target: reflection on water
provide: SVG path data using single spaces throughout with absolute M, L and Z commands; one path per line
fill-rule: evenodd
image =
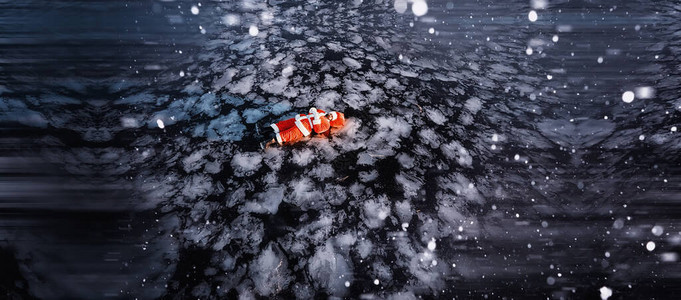
M 429 1 L 427 15 L 416 18 L 407 2 L 250 1 L 198 3 L 180 1 L 52 2 L 1 3 L 0 120 L 2 124 L 0 211 L 3 262 L 16 267 L 1 282 L 13 294 L 39 297 L 123 298 L 273 296 L 307 298 L 315 296 L 409 298 L 425 294 L 440 297 L 573 298 L 666 296 L 674 293 L 681 236 L 678 230 L 679 158 L 678 42 L 678 8 L 672 3 L 624 3 L 545 1 L 513 4 Z M 351 122 L 331 138 L 317 138 L 289 147 L 258 150 L 259 128 L 312 106 L 345 111 Z

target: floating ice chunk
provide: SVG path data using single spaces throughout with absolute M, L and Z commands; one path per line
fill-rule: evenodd
M 664 228 L 662 226 L 656 225 L 651 229 L 651 232 L 656 236 L 661 236 L 663 234 L 664 230 Z
M 405 197 L 408 198 L 412 197 L 417 196 L 423 184 L 423 183 L 420 179 L 410 175 L 403 172 L 401 172 L 395 176 L 396 182 L 403 188 Z
M 430 120 L 439 125 L 443 125 L 447 120 L 447 119 L 441 111 L 437 109 L 432 108 L 430 109 L 425 109 L 426 113 Z
M 315 156 L 312 150 L 308 148 L 303 149 L 298 151 L 294 151 L 292 157 L 292 161 L 296 164 L 301 166 L 305 166 L 309 164 L 314 158 Z
M 352 69 L 356 70 L 361 68 L 362 66 L 362 64 L 356 60 L 352 58 L 348 57 L 344 57 L 342 60 L 344 64 L 351 68 Z
M 525 52 L 526 52 L 527 55 L 532 55 L 533 53 L 533 49 L 531 47 L 527 47 Z
M 216 140 L 218 139 L 236 141 L 240 141 L 242 138 L 246 129 L 245 125 L 241 124 L 241 118 L 240 118 L 237 110 L 233 110 L 226 116 L 221 116 L 211 121 L 205 131 L 206 137 L 210 140 Z
M 291 193 L 291 197 L 288 197 L 287 200 L 288 201 L 304 210 L 314 207 L 321 206 L 324 199 L 322 193 L 315 189 L 314 184 L 310 178 L 302 178 L 290 181 L 289 186 Z
M 641 99 L 649 99 L 654 97 L 655 95 L 655 89 L 651 87 L 647 86 L 643 86 L 645 87 L 639 87 L 635 88 L 635 97 Z
M 378 228 L 383 226 L 385 220 L 390 213 L 390 208 L 387 203 L 387 199 L 384 197 L 364 202 L 363 209 L 363 218 L 366 225 L 370 228 Z
M 601 299 L 603 300 L 607 300 L 608 298 L 612 296 L 612 290 L 609 288 L 604 286 L 599 289 Z
M 252 174 L 261 167 L 262 159 L 262 155 L 257 152 L 244 152 L 235 154 L 232 159 L 231 164 L 234 170 L 234 174 L 241 177 L 248 176 Z
M 288 77 L 292 75 L 294 70 L 294 67 L 290 65 L 282 69 L 282 76 L 284 77 Z
M 677 132 L 677 127 L 676 126 L 672 126 L 670 130 L 672 131 L 670 132 Z
M 411 203 L 407 200 L 403 200 L 405 201 L 401 201 L 395 202 L 395 208 L 396 214 L 401 222 L 406 223 L 408 224 L 411 220 L 413 216 L 413 212 L 412 210 Z
M 261 89 L 267 92 L 277 95 L 284 93 L 284 92 L 287 87 L 289 83 L 289 79 L 286 77 L 278 77 L 274 79 L 264 83 L 261 85 Z
M 373 285 L 379 285 L 380 283 L 379 279 L 374 279 L 373 283 L 375 284 Z
M 645 135 L 641 134 L 642 135 L 639 135 L 638 139 L 641 141 L 645 140 Z
M 243 211 L 250 212 L 259 213 L 263 213 L 276 214 L 279 206 L 283 199 L 284 195 L 284 189 L 281 187 L 271 187 L 264 192 L 256 194 L 257 201 L 246 202 L 243 207 Z
M 348 232 L 343 234 L 336 236 L 336 241 L 339 246 L 343 247 L 347 247 L 351 246 L 355 244 L 357 240 L 357 236 L 353 233 Z
M 436 149 L 440 146 L 441 142 L 440 141 L 440 137 L 434 130 L 430 128 L 425 128 L 427 129 L 424 129 L 419 132 L 419 136 L 422 142 L 429 145 L 433 148 Z
M 652 241 L 650 241 L 646 243 L 646 246 L 645 246 L 648 251 L 652 251 L 656 248 L 656 244 Z
M 216 97 L 214 93 L 209 92 L 202 95 L 196 103 L 192 108 L 192 112 L 196 114 L 202 113 L 212 117 L 219 115 L 219 107 L 216 101 Z
M 190 10 L 193 15 L 198 15 L 199 13 L 199 8 L 195 5 L 193 5 Z
M 253 280 L 255 288 L 261 296 L 268 296 L 279 293 L 281 291 L 286 289 L 292 280 L 288 267 L 288 261 L 271 242 L 264 251 L 263 250 L 257 258 L 251 262 L 249 269 L 251 279 Z
M 482 107 L 482 101 L 477 97 L 470 97 L 465 103 L 464 107 L 469 110 L 472 114 L 476 114 Z
M 536 11 L 535 10 L 531 10 L 528 14 L 528 17 L 529 21 L 533 22 L 537 21 L 538 17 L 538 15 Z
M 348 262 L 345 257 L 335 252 L 330 240 L 327 240 L 324 246 L 317 248 L 314 255 L 309 259 L 308 266 L 308 272 L 316 288 L 325 290 L 330 294 L 337 297 L 343 297 L 347 290 L 345 283 L 353 280 L 353 272 L 352 267 Z
M 597 62 L 600 64 L 603 63 L 604 59 L 602 56 L 600 56 L 597 58 Z
M 263 118 L 265 116 L 265 112 L 263 110 L 259 109 L 254 109 L 251 108 L 244 110 L 242 114 L 246 119 L 246 123 L 252 124 Z
M 198 169 L 202 167 L 205 162 L 206 161 L 202 159 L 207 153 L 207 151 L 202 149 L 197 151 L 186 157 L 182 160 L 183 167 L 185 171 L 185 172 L 189 173 Z
M 209 194 L 213 189 L 213 184 L 212 180 L 208 176 L 200 174 L 195 174 L 187 179 L 187 181 L 183 183 L 184 185 L 182 192 L 183 195 L 190 199 L 198 199 L 199 197 L 203 197 Z
M 240 94 L 244 95 L 250 92 L 252 87 L 254 83 L 255 77 L 254 75 L 250 75 L 242 78 L 239 82 L 233 84 L 232 83 L 230 88 L 229 89 L 231 93 L 236 94 Z
M 425 15 L 428 11 L 428 6 L 425 0 L 414 0 L 413 4 L 412 5 L 412 11 L 415 16 L 419 17 Z
M 559 38 L 558 35 L 554 35 L 552 38 L 552 40 L 554 43 L 558 42 Z
M 331 108 L 335 107 L 335 101 L 340 100 L 341 96 L 338 92 L 331 90 L 329 91 L 325 91 L 323 92 L 316 98 L 315 103 L 317 107 L 326 108 Z
M 373 170 L 369 171 L 363 171 L 359 172 L 359 177 L 360 181 L 365 182 L 365 183 L 368 182 L 375 180 L 378 176 L 379 175 L 377 170 Z
M 373 244 L 370 240 L 366 239 L 361 241 L 357 244 L 357 249 L 358 253 L 362 259 L 366 259 L 371 253 L 373 249 Z
M 157 125 L 160 129 L 164 129 L 165 126 L 163 121 L 161 119 L 157 119 L 156 121 Z
M 255 25 L 251 25 L 249 28 L 249 35 L 253 36 L 257 36 L 259 34 L 259 30 L 257 26 Z
M 325 180 L 325 179 L 333 177 L 334 171 L 333 167 L 329 164 L 324 163 L 326 164 L 318 164 L 311 170 L 310 175 L 320 180 Z
M 440 149 L 447 158 L 456 160 L 459 165 L 466 167 L 471 167 L 473 161 L 472 157 L 469 153 L 469 151 L 464 148 L 459 142 L 455 141 L 451 141 L 450 143 L 441 145 Z

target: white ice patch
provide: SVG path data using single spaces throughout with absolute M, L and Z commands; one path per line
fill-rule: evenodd
M 248 108 L 250 109 L 245 109 L 242 113 L 243 117 L 245 117 L 245 121 L 250 124 L 254 123 L 258 121 L 263 118 L 266 114 L 260 109 L 256 109 Z
M 296 164 L 301 166 L 305 166 L 309 164 L 314 158 L 315 156 L 312 150 L 308 148 L 303 148 L 305 149 L 298 150 L 293 152 L 292 157 L 292 161 Z
M 472 114 L 476 114 L 481 110 L 482 106 L 482 102 L 479 98 L 475 97 L 470 97 L 465 103 L 464 107 L 469 110 Z
M 426 108 L 425 110 L 427 115 L 430 120 L 439 125 L 444 125 L 447 120 L 447 119 L 441 111 L 437 109 L 433 108 Z
M 454 160 L 460 165 L 464 167 L 471 167 L 473 161 L 472 157 L 469 153 L 459 142 L 455 141 L 451 141 L 451 142 L 447 144 L 443 144 L 440 149 L 447 158 Z
M 231 162 L 232 167 L 234 170 L 234 174 L 239 177 L 248 176 L 252 174 L 261 167 L 262 159 L 262 155 L 257 152 L 242 152 L 234 155 Z
M 322 207 L 324 201 L 322 193 L 315 189 L 313 181 L 309 178 L 301 178 L 289 181 L 289 190 L 291 191 L 291 195 L 286 200 L 304 210 L 316 207 Z
M 264 192 L 259 193 L 255 196 L 259 201 L 250 201 L 245 203 L 242 210 L 246 212 L 251 212 L 263 214 L 263 213 L 276 214 L 279 206 L 283 199 L 284 195 L 284 188 L 276 186 L 274 187 L 270 187 Z
M 366 259 L 372 252 L 373 248 L 373 244 L 370 240 L 366 239 L 359 242 L 356 247 L 358 253 L 362 259 Z
M 294 67 L 290 65 L 282 69 L 282 77 L 288 77 L 292 75 L 294 70 Z
M 340 100 L 341 96 L 338 92 L 331 90 L 327 91 L 325 91 L 321 93 L 317 98 L 316 96 L 315 102 L 316 106 L 322 108 L 331 108 L 335 107 L 335 102 L 339 100 Z
M 250 75 L 242 78 L 239 82 L 233 84 L 229 84 L 231 85 L 229 89 L 231 93 L 236 94 L 240 94 L 244 95 L 250 92 L 254 83 L 255 79 L 255 75 Z
M 185 171 L 185 172 L 190 173 L 202 167 L 205 162 L 206 161 L 202 158 L 207 154 L 207 150 L 202 149 L 197 151 L 186 157 L 182 160 L 182 164 Z
M 336 244 L 342 247 L 348 247 L 353 245 L 356 243 L 357 239 L 356 235 L 354 233 L 346 232 L 346 233 L 336 236 Z
M 263 250 L 257 258 L 251 262 L 249 270 L 251 279 L 253 280 L 255 288 L 260 295 L 265 296 L 275 295 L 286 289 L 293 278 L 290 275 L 287 260 L 271 242 L 264 251 Z
M 404 192 L 404 198 L 411 198 L 417 196 L 423 184 L 423 182 L 418 178 L 409 174 L 401 172 L 395 176 L 396 182 L 401 186 Z
M 287 87 L 289 83 L 289 79 L 286 77 L 278 77 L 274 79 L 264 83 L 261 85 L 261 89 L 269 93 L 271 93 L 277 95 L 283 94 Z
M 351 282 L 353 279 L 353 274 L 352 265 L 350 265 L 344 256 L 335 252 L 331 241 L 328 239 L 323 247 L 317 247 L 314 255 L 309 259 L 308 266 L 308 273 L 314 284 L 317 288 L 326 290 L 330 294 L 337 297 L 343 297 L 347 290 L 345 283 L 347 281 Z
M 413 211 L 411 205 L 411 204 L 408 200 L 405 200 L 401 201 L 395 202 L 395 211 L 397 216 L 401 222 L 406 223 L 408 224 L 411 220 L 413 216 Z
M 378 228 L 383 226 L 385 219 L 389 216 L 390 212 L 390 208 L 387 201 L 387 198 L 383 196 L 377 199 L 370 200 L 364 202 L 363 207 L 363 219 L 368 228 Z
M 164 124 L 163 120 L 159 119 L 156 120 L 157 125 L 160 129 L 164 129 L 165 128 L 165 124 Z
M 326 180 L 325 179 L 333 177 L 334 173 L 334 171 L 333 167 L 329 164 L 316 164 L 309 174 L 318 179 L 322 181 Z
M 242 138 L 246 129 L 245 125 L 241 124 L 241 119 L 237 110 L 233 110 L 226 116 L 223 115 L 211 121 L 205 130 L 205 134 L 208 140 L 223 140 L 240 141 Z M 201 131 L 196 132 L 201 134 Z
M 349 67 L 354 70 L 360 69 L 362 65 L 361 63 L 354 59 L 349 57 L 346 57 L 342 59 L 343 63 Z

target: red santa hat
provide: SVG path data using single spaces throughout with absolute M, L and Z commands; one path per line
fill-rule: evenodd
M 330 126 L 339 128 L 344 126 L 345 124 L 345 119 L 344 114 L 340 112 L 333 111 L 327 114 L 327 116 L 330 121 Z

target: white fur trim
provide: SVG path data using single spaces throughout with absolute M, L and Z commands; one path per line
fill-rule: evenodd
M 277 125 L 273 123 L 273 124 L 270 125 L 270 126 L 274 131 L 275 133 L 279 133 L 280 131 Z
M 338 117 L 337 113 L 335 111 L 330 113 L 329 113 L 333 118 L 333 120 L 337 119 Z
M 276 135 L 276 139 L 279 144 L 283 144 L 283 141 L 281 137 L 280 133 L 277 133 Z
M 308 129 L 304 127 L 301 121 L 301 119 L 305 119 L 309 121 L 308 122 L 310 121 L 309 118 L 305 117 L 296 116 L 295 119 L 295 123 L 296 127 L 300 130 L 303 135 L 304 136 L 308 136 L 310 135 L 310 131 L 306 130 Z

